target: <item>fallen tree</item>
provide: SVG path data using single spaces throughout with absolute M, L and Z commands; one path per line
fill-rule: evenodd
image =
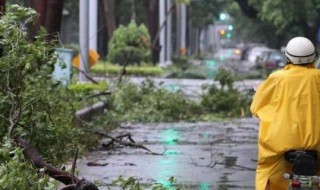
M 80 179 L 74 174 L 74 170 L 70 173 L 62 170 L 54 166 L 62 164 L 73 156 L 75 148 L 79 146 L 83 149 L 81 140 L 85 138 L 85 134 L 79 129 L 73 126 L 74 112 L 70 92 L 58 81 L 51 80 L 51 74 L 57 61 L 57 55 L 54 54 L 57 43 L 54 41 L 46 41 L 46 31 L 40 31 L 33 41 L 29 41 L 28 34 L 23 25 L 27 25 L 35 20 L 38 15 L 33 9 L 21 7 L 16 5 L 13 5 L 6 10 L 6 14 L 1 16 L 0 35 L 0 44 L 2 51 L 0 58 L 0 126 L 8 126 L 0 128 L 0 185 L 1 189 L 44 189 L 53 188 L 53 185 L 48 176 L 66 185 L 60 189 L 81 190 L 94 190 L 98 189 L 96 185 L 91 182 L 84 179 Z M 72 167 L 75 168 L 76 158 Z

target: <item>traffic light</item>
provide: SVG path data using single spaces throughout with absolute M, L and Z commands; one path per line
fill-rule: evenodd
M 226 33 L 227 32 L 223 29 L 220 29 L 219 32 L 220 36 L 224 36 Z
M 227 19 L 227 14 L 223 13 L 220 13 L 219 18 L 222 22 L 223 21 Z
M 225 36 L 227 37 L 225 38 L 231 38 L 232 36 L 232 35 L 231 31 L 228 31 Z
M 228 39 L 232 37 L 232 32 L 230 30 L 220 29 L 219 32 L 220 37 L 227 38 L 228 38 Z

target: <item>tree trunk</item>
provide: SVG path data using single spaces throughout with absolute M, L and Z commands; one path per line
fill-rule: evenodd
M 163 23 L 161 23 L 161 25 L 158 29 L 154 39 L 153 38 L 152 45 L 152 49 L 155 45 L 157 39 L 158 40 L 161 30 L 164 29 L 168 18 L 168 15 L 172 14 L 174 7 L 174 3 L 170 8 L 168 12 L 167 10 L 166 17 Z
M 0 16 L 4 14 L 5 10 L 5 8 L 6 0 L 0 0 Z
M 131 4 L 131 9 L 132 13 L 131 18 L 132 20 L 136 20 L 136 16 L 135 5 L 135 0 L 131 0 L 132 6 Z
M 106 25 L 107 27 L 109 41 L 111 39 L 112 35 L 116 28 L 115 13 L 114 11 L 115 7 L 115 1 L 113 0 L 103 0 L 103 4 L 105 16 Z
M 153 0 L 143 0 L 142 4 L 143 8 L 143 15 L 145 15 L 144 18 L 144 20 L 142 21 L 144 24 L 145 22 L 149 30 L 148 22 L 149 18 L 148 19 L 149 14 L 149 10 L 150 2 Z
M 45 26 L 46 15 L 47 7 L 47 0 L 29 0 L 29 6 L 35 10 L 39 15 L 39 16 L 34 23 L 34 24 L 29 26 L 29 36 L 30 40 L 33 40 L 40 28 L 40 26 Z
M 159 58 L 160 47 L 159 46 L 159 42 L 158 37 L 156 40 L 159 23 L 158 21 L 159 17 L 159 12 L 158 10 L 159 0 L 148 0 L 149 3 L 148 8 L 148 12 L 147 16 L 148 20 L 148 29 L 150 34 L 152 45 L 152 61 L 155 65 L 158 62 Z
M 114 10 L 120 10 L 120 9 L 122 5 L 123 0 L 111 0 L 114 1 Z M 115 23 L 116 27 L 119 25 L 120 21 L 120 14 L 114 14 L 115 19 Z
M 60 31 L 62 16 L 63 4 L 63 0 L 58 0 L 60 1 L 54 0 L 47 0 L 47 8 L 45 22 L 45 27 L 48 33 L 47 40 L 49 41 L 55 39 L 57 39 Z
M 41 26 L 45 27 L 48 33 L 47 40 L 51 40 L 57 38 L 60 31 L 62 16 L 63 4 L 63 0 L 29 0 L 29 6 L 34 9 L 35 9 L 38 14 L 39 12 L 39 16 L 34 24 L 29 26 L 29 31 L 30 39 L 33 40 L 37 33 L 40 29 Z
M 247 17 L 255 19 L 255 17 L 256 19 L 258 15 L 258 11 L 255 8 L 250 5 L 249 4 L 248 0 L 234 0 L 236 1 L 243 12 Z
M 104 7 L 104 2 L 102 1 L 98 1 L 98 18 L 101 18 L 99 19 L 98 20 L 98 52 L 103 60 L 106 56 L 108 52 L 108 43 L 109 39 L 107 27 L 106 22 L 107 24 L 106 19 Z
M 196 55 L 200 55 L 201 54 L 200 47 L 200 40 L 201 34 L 200 36 L 201 32 L 201 29 L 199 28 L 197 28 L 195 33 L 196 39 L 195 46 L 196 50 L 195 51 Z

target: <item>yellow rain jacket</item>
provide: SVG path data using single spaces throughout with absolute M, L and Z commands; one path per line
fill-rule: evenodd
M 282 69 L 273 73 L 258 87 L 250 108 L 253 115 L 259 118 L 260 122 L 258 142 L 258 160 L 256 172 L 256 190 L 264 190 L 269 180 L 270 190 L 286 190 L 288 186 L 288 181 L 283 178 L 283 173 L 291 171 L 290 165 L 284 158 L 284 152 L 294 149 L 297 150 L 316 150 L 320 151 L 320 70 L 315 69 L 314 63 L 307 66 L 301 66 L 289 64 Z

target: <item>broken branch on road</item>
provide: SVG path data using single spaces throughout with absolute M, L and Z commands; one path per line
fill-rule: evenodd
M 103 136 L 103 137 L 111 139 L 111 141 L 107 143 L 103 143 L 102 145 L 104 148 L 108 148 L 110 147 L 116 143 L 117 143 L 123 146 L 126 146 L 134 148 L 138 148 L 146 150 L 148 152 L 153 155 L 165 155 L 163 154 L 167 151 L 166 147 L 165 149 L 162 153 L 158 153 L 154 152 L 148 148 L 143 145 L 136 143 L 133 139 L 130 133 L 128 133 L 114 137 L 109 135 L 104 132 L 100 131 L 94 131 L 93 133 L 97 134 L 98 135 Z M 122 140 L 125 138 L 127 138 L 129 141 L 130 142 Z

